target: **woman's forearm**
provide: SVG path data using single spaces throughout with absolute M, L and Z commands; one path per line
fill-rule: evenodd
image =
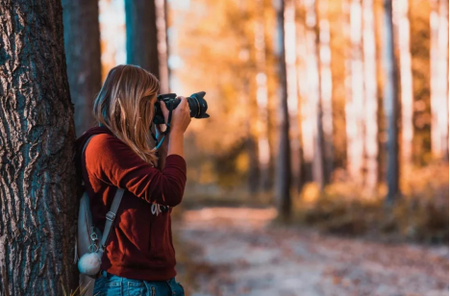
M 169 134 L 169 138 L 168 151 L 167 155 L 176 154 L 182 157 L 184 157 L 183 144 L 184 146 L 184 137 L 183 132 L 181 132 L 176 130 L 172 130 Z

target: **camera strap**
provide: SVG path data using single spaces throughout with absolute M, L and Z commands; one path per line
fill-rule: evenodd
M 155 140 L 156 146 L 155 148 L 157 149 L 161 146 L 164 141 L 165 137 L 170 131 L 170 126 L 173 108 L 172 107 L 173 103 L 171 100 L 168 107 L 169 112 L 168 117 L 168 122 L 164 124 L 167 126 L 165 131 L 161 133 L 162 137 L 159 137 L 162 139 L 159 139 L 154 135 L 152 131 L 151 130 L 151 134 L 154 140 Z M 153 122 L 152 123 L 153 125 Z

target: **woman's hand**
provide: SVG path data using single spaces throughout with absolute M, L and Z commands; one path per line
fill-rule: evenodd
M 184 158 L 184 154 L 183 141 L 184 133 L 191 120 L 189 106 L 186 97 L 177 97 L 181 100 L 179 105 L 172 111 L 171 123 L 170 124 L 171 127 L 169 135 L 168 140 L 170 139 L 170 145 L 168 141 L 164 141 L 167 145 L 167 155 L 176 154 Z M 168 119 L 169 112 L 163 101 L 159 102 L 164 118 L 166 123 Z M 157 125 L 158 132 L 162 132 L 162 127 Z M 161 161 L 159 166 L 161 169 L 164 165 L 163 161 Z M 163 143 L 160 148 L 165 146 Z
M 171 125 L 172 131 L 180 132 L 183 134 L 186 130 L 191 121 L 190 113 L 190 109 L 186 97 L 178 97 L 181 101 L 177 107 L 172 111 L 172 121 Z

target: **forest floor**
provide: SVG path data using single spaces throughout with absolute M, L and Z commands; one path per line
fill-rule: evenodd
M 180 220 L 174 223 L 174 228 L 177 234 L 176 246 L 179 259 L 177 280 L 184 284 L 189 296 L 199 296 L 278 295 L 283 296 L 304 295 L 308 296 L 325 295 L 351 295 L 408 296 L 423 295 L 434 296 L 449 295 L 449 246 L 429 246 L 413 244 L 390 244 L 359 239 L 338 237 L 320 234 L 310 229 L 274 226 L 271 222 L 276 216 L 276 209 L 232 208 L 211 207 L 184 211 Z

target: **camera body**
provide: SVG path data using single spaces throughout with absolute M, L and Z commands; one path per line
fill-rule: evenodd
M 190 112 L 190 116 L 194 118 L 209 118 L 210 116 L 206 113 L 207 109 L 207 103 L 204 97 L 206 93 L 202 91 L 193 94 L 187 98 L 187 102 L 189 106 Z M 170 93 L 168 94 L 161 94 L 157 96 L 157 102 L 155 105 L 155 115 L 153 119 L 153 124 L 164 124 L 165 120 L 160 106 L 158 101 L 163 101 L 169 111 L 173 110 L 178 106 L 181 101 L 180 99 L 177 99 L 177 95 L 174 93 Z

